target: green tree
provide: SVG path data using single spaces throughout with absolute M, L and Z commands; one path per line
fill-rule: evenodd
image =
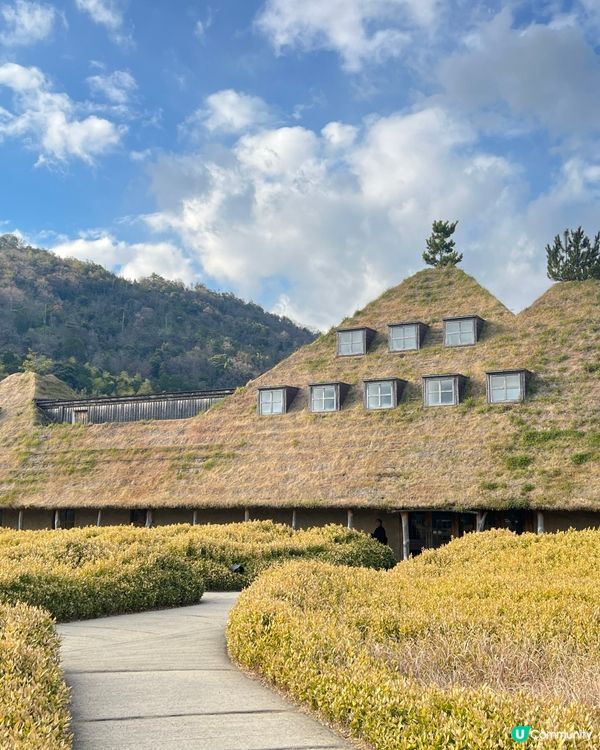
M 451 238 L 457 227 L 458 221 L 451 222 L 439 220 L 435 220 L 432 225 L 432 233 L 426 241 L 426 245 L 427 249 L 423 252 L 423 259 L 427 264 L 435 267 L 454 266 L 461 262 L 463 258 L 463 254 L 455 251 L 455 242 Z
M 580 281 L 592 278 L 600 279 L 600 231 L 592 241 L 585 233 L 580 225 L 576 230 L 565 230 L 563 236 L 556 235 L 553 244 L 546 245 L 547 261 L 547 276 L 554 281 Z
M 31 350 L 29 350 L 21 365 L 21 369 L 24 371 L 34 372 L 41 375 L 47 374 L 51 372 L 54 366 L 54 363 L 52 359 L 42 354 L 39 354 Z

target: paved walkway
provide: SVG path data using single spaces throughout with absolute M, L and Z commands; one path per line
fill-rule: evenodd
M 176 609 L 110 617 L 60 625 L 63 667 L 72 690 L 72 711 L 76 750 L 315 750 L 350 748 L 345 741 L 254 680 L 247 677 L 232 665 L 226 653 L 224 632 L 228 612 L 238 595 L 230 593 L 206 593 L 200 605 Z

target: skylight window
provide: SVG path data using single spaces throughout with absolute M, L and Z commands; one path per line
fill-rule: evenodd
M 368 328 L 357 328 L 355 329 L 342 329 L 337 331 L 337 354 L 340 356 L 358 356 L 366 354 L 367 349 L 375 334 L 375 330 Z
M 285 394 L 283 389 L 272 389 L 270 390 L 261 390 L 259 393 L 259 411 L 261 415 L 284 414 L 285 398 Z
M 342 403 L 349 388 L 348 384 L 335 382 L 336 383 L 318 383 L 310 385 L 310 398 L 309 402 L 311 411 L 318 413 L 339 411 Z
M 462 375 L 444 375 L 440 376 L 427 376 L 423 378 L 424 384 L 423 400 L 425 406 L 448 406 L 457 405 L 460 400 L 461 392 L 465 379 Z
M 385 409 L 394 408 L 395 404 L 394 382 L 389 380 L 383 381 L 369 382 L 365 383 L 365 404 L 367 409 Z
M 258 410 L 259 414 L 265 416 L 285 414 L 288 410 L 299 389 L 295 387 L 287 386 L 273 386 L 271 387 L 261 387 L 258 391 Z
M 514 370 L 516 371 L 492 372 L 487 373 L 488 399 L 489 403 L 516 403 L 524 400 L 529 372 L 526 370 Z
M 398 351 L 402 351 L 415 350 L 420 348 L 420 331 L 418 323 L 407 323 L 405 324 L 395 324 L 389 326 L 389 350 L 393 352 Z
M 444 339 L 445 345 L 449 347 L 474 345 L 477 342 L 481 328 L 483 324 L 483 320 L 477 316 L 469 316 L 471 317 L 451 318 L 444 318 Z

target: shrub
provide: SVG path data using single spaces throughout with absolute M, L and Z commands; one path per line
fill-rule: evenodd
M 0 533 L 0 599 L 23 600 L 49 608 L 58 619 L 96 616 L 109 613 L 104 607 L 114 605 L 113 611 L 131 611 L 153 607 L 189 603 L 197 593 L 185 591 L 190 581 L 202 580 L 208 590 L 240 590 L 263 570 L 276 563 L 292 559 L 315 559 L 346 565 L 388 568 L 395 564 L 392 551 L 363 533 L 334 525 L 297 531 L 266 520 L 246 523 L 190 526 L 185 524 L 146 529 L 129 526 L 79 528 L 70 530 L 18 532 L 6 530 Z M 230 566 L 237 563 L 244 567 L 244 574 L 231 572 Z M 88 597 L 90 587 L 98 587 L 98 594 Z M 141 583 L 145 576 L 147 580 L 141 587 L 133 586 L 134 579 Z M 107 590 L 106 601 L 100 590 Z
M 63 681 L 59 663 L 59 643 L 51 617 L 40 610 L 24 604 L 8 605 L 0 605 L 0 747 L 12 750 L 66 750 L 71 747 L 68 706 L 69 692 Z
M 228 644 L 232 657 L 245 668 L 252 669 L 378 750 L 411 750 L 448 747 L 457 750 L 485 750 L 512 746 L 510 731 L 515 724 L 529 724 L 538 729 L 600 731 L 600 571 L 600 531 L 571 531 L 554 535 L 515 535 L 504 530 L 468 535 L 440 549 L 429 551 L 386 572 L 341 568 L 317 562 L 291 563 L 268 572 L 242 593 L 229 619 Z M 545 748 L 563 747 L 560 742 L 546 741 Z

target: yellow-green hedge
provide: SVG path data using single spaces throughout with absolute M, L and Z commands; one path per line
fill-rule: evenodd
M 377 568 L 391 567 L 396 563 L 391 550 L 362 533 L 335 526 L 294 531 L 290 527 L 268 521 L 235 524 L 191 526 L 187 525 L 161 526 L 149 529 L 126 526 L 80 528 L 68 530 L 23 532 L 4 530 L 0 532 L 0 599 L 5 598 L 7 575 L 12 589 L 15 572 L 28 572 L 33 565 L 36 569 L 35 577 L 44 576 L 45 586 L 51 588 L 52 573 L 59 570 L 61 580 L 67 575 L 83 585 L 93 570 L 106 570 L 102 566 L 117 563 L 109 578 L 118 576 L 125 589 L 130 571 L 117 575 L 121 566 L 157 556 L 173 555 L 163 564 L 175 571 L 177 559 L 183 566 L 193 564 L 193 571 L 204 580 L 208 590 L 239 590 L 248 584 L 260 572 L 275 563 L 298 558 L 316 559 L 344 565 L 361 565 Z M 24 582 L 14 591 L 28 590 L 24 600 L 31 601 L 32 591 Z M 243 564 L 245 573 L 232 573 L 229 567 L 235 563 Z M 123 611 L 144 608 L 144 603 L 135 604 L 132 591 L 132 607 L 125 607 Z M 154 605 L 165 606 L 184 602 L 168 599 Z M 168 589 L 168 574 L 161 577 L 161 589 Z M 80 616 L 96 616 L 102 612 L 93 610 Z M 52 609 L 60 620 L 66 618 L 62 612 Z M 144 569 L 139 575 L 150 575 L 150 571 Z M 34 603 L 49 606 L 37 598 Z M 98 573 L 91 578 L 98 583 Z
M 510 733 L 514 725 L 531 725 L 534 729 L 552 731 L 592 730 L 596 739 L 576 746 L 600 747 L 600 531 L 584 531 L 540 536 L 494 531 L 468 536 L 384 572 L 343 568 L 312 562 L 292 564 L 267 572 L 243 592 L 229 619 L 228 642 L 231 655 L 240 664 L 259 673 L 378 750 L 485 750 L 516 747 Z M 545 740 L 544 748 L 569 747 L 556 740 Z
M 66 750 L 71 747 L 69 725 L 70 720 L 68 710 L 69 692 L 63 681 L 59 663 L 59 644 L 52 619 L 47 613 L 25 604 L 7 605 L 3 603 L 0 607 L 0 747 L 4 750 Z

